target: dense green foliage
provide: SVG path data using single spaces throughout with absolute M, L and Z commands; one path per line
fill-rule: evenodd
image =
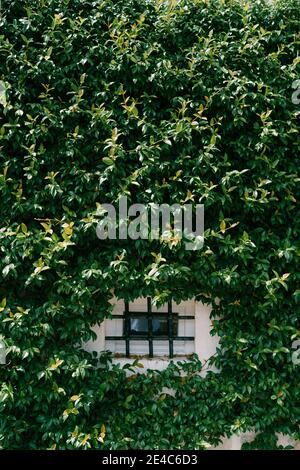
M 0 187 L 1 195 L 0 266 L 0 337 L 7 345 L 7 364 L 0 366 L 0 445 L 4 448 L 195 449 L 218 442 L 222 436 L 254 428 L 259 434 L 258 447 L 274 447 L 274 432 L 282 432 L 299 438 L 299 368 L 291 362 L 292 342 L 299 337 L 299 298 L 297 264 L 299 234 L 296 201 L 299 196 L 297 121 L 300 109 L 292 101 L 292 82 L 299 77 L 299 5 L 297 0 L 272 5 L 257 1 L 185 0 L 162 3 L 144 0 L 3 0 L 0 24 L 0 77 L 7 89 L 7 103 L 0 104 Z M 220 350 L 213 360 L 221 372 L 201 378 L 197 373 L 202 366 L 196 357 L 181 366 L 172 365 L 163 373 L 151 372 L 126 378 L 126 369 L 108 366 L 109 356 L 102 358 L 102 368 L 95 368 L 96 359 L 76 346 L 92 337 L 90 326 L 110 315 L 109 299 L 114 296 L 130 299 L 150 294 L 159 304 L 170 298 L 178 301 L 194 297 L 213 306 L 214 331 L 221 336 Z M 205 244 L 202 250 L 191 252 L 171 238 L 166 242 L 142 240 L 100 241 L 94 233 L 103 202 L 117 202 L 120 195 L 127 195 L 130 203 L 171 203 L 187 201 L 205 204 Z M 174 397 L 164 393 L 166 387 L 175 389 Z

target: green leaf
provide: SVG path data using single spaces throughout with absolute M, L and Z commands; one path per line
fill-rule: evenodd
M 104 157 L 102 160 L 105 164 L 109 166 L 114 165 L 114 161 L 110 158 L 108 157 Z

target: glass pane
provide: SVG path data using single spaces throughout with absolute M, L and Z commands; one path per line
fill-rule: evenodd
M 167 318 L 163 318 L 165 319 L 153 319 L 153 334 L 156 335 L 168 336 L 168 322 Z M 176 327 L 174 331 L 175 322 L 174 320 L 173 327 L 173 334 L 175 333 L 176 335 Z
M 147 317 L 142 317 L 138 318 L 130 318 L 130 334 L 135 335 L 143 335 L 147 336 L 149 331 L 148 326 L 148 321 Z M 168 336 L 168 322 L 167 318 L 157 318 L 153 317 L 152 321 L 152 325 L 153 335 L 160 336 Z M 175 315 L 173 318 L 173 335 L 176 336 L 178 327 L 178 320 Z
M 141 317 L 143 318 L 136 318 L 130 319 L 130 333 L 133 334 L 147 335 L 148 331 L 148 319 L 145 317 Z

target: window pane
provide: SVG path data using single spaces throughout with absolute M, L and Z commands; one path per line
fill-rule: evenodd
M 133 334 L 141 334 L 141 335 L 149 333 L 148 332 L 148 322 L 147 318 L 143 317 L 145 318 L 138 318 L 130 319 L 130 333 Z
M 148 335 L 149 331 L 148 318 L 142 316 L 139 318 L 130 318 L 130 335 Z M 163 318 L 156 318 L 153 315 L 152 323 L 152 327 L 153 335 L 160 336 L 168 336 L 168 321 L 167 317 Z M 173 336 L 177 336 L 178 324 L 178 320 L 174 314 L 173 316 Z

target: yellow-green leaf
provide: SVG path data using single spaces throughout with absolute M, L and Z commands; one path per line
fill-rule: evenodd
M 225 233 L 226 227 L 226 223 L 223 219 L 220 223 L 220 229 L 221 233 Z

